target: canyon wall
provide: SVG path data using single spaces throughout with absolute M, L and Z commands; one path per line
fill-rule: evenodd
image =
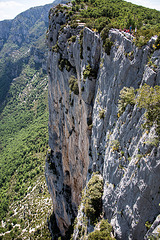
M 156 133 L 154 124 L 149 130 L 141 128 L 145 120 L 144 116 L 145 110 L 138 108 L 136 104 L 132 105 L 128 104 L 122 115 L 118 116 L 118 101 L 121 90 L 125 87 L 137 89 L 146 83 L 151 86 L 160 85 L 160 50 L 153 51 L 153 47 L 156 37 L 152 38 L 147 45 L 140 48 L 135 46 L 133 36 L 115 29 L 109 30 L 109 37 L 113 44 L 109 52 L 105 53 L 99 33 L 95 32 L 81 24 L 74 28 L 67 24 L 64 28 L 60 28 L 66 21 L 66 16 L 62 11 L 55 15 L 55 10 L 51 8 L 49 16 L 50 21 L 47 36 L 49 49 L 48 60 L 49 90 L 49 144 L 51 149 L 46 162 L 46 179 L 53 202 L 54 212 L 58 226 L 63 236 L 77 215 L 83 189 L 93 173 L 97 171 L 102 175 L 104 184 L 103 201 L 103 207 L 104 217 L 108 219 L 113 227 L 115 238 L 120 239 L 143 239 L 147 231 L 145 224 L 148 221 L 152 223 L 160 212 L 160 189 L 160 153 L 159 142 L 154 144 Z M 148 64 L 149 58 L 152 64 Z

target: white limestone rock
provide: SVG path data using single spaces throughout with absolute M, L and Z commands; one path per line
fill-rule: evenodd
M 72 31 L 68 25 L 61 34 L 59 31 L 60 27 L 60 21 L 65 22 L 65 17 L 62 13 L 57 19 L 51 12 L 50 19 L 51 25 L 48 39 L 49 51 L 48 63 L 49 83 L 49 144 L 52 150 L 52 154 L 49 161 L 53 169 L 52 173 L 48 163 L 46 166 L 47 181 L 52 198 L 54 211 L 60 230 L 63 236 L 77 213 L 77 209 L 80 202 L 80 194 L 90 176 L 91 169 L 98 170 L 103 175 L 104 183 L 103 206 L 105 218 L 108 218 L 112 225 L 117 239 L 143 239 L 147 231 L 145 224 L 146 220 L 152 222 L 158 214 L 160 209 L 159 204 L 160 160 L 160 148 L 149 143 L 156 137 L 154 125 L 148 134 L 141 127 L 144 122 L 144 110 L 133 106 L 128 105 L 122 115 L 118 119 L 117 114 L 117 109 L 120 90 L 125 86 L 137 88 L 145 83 L 152 85 L 160 84 L 159 51 L 155 51 L 151 59 L 157 67 L 148 64 L 148 58 L 151 52 L 151 43 L 139 49 L 134 45 L 132 36 L 122 33 L 115 29 L 110 29 L 109 36 L 114 43 L 111 49 L 110 56 L 106 54 L 103 49 L 101 40 L 99 35 L 88 28 L 84 28 L 83 37 L 83 59 L 80 58 L 80 53 L 81 47 L 79 41 L 80 27 Z M 79 93 L 77 96 L 69 87 L 69 80 L 72 74 L 75 76 L 78 84 Z M 71 64 L 71 69 L 68 71 L 66 66 L 60 70 L 58 65 L 60 56 Z M 96 71 L 96 75 L 90 74 L 85 80 L 83 74 L 88 64 Z M 52 46 L 57 43 L 60 49 L 56 52 L 52 51 Z M 77 39 L 69 44 L 68 39 L 75 34 Z M 73 239 L 79 239 L 75 235 Z M 99 114 L 103 111 L 103 116 Z

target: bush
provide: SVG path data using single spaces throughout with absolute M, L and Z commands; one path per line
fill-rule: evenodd
M 87 68 L 83 71 L 83 75 L 84 79 L 85 79 L 90 76 L 91 70 L 92 70 L 90 64 L 89 64 L 85 67 Z
M 118 140 L 112 140 L 111 144 L 112 148 L 112 151 L 118 151 L 120 146 L 120 144 Z
M 71 76 L 69 80 L 69 87 L 72 92 L 74 92 L 74 94 L 78 95 L 79 94 L 78 79 L 74 78 L 76 77 L 72 75 Z
M 133 87 L 127 88 L 129 87 L 124 87 L 120 92 L 120 98 L 118 102 L 118 117 L 120 117 L 125 110 L 127 105 L 129 104 L 133 105 L 135 102 L 135 95 L 134 91 L 135 91 Z
M 61 72 L 62 70 L 63 72 L 63 68 L 65 67 L 65 59 L 61 59 L 61 57 L 58 62 L 58 66 Z
M 107 26 L 101 31 L 101 34 L 100 34 L 103 41 L 103 43 L 106 39 L 107 37 L 108 39 L 108 35 L 110 28 L 111 27 Z
M 110 23 L 110 19 L 105 17 L 101 17 L 95 20 L 95 27 L 98 31 L 100 33 L 101 31 L 101 38 L 102 36 L 102 35 L 106 35 L 105 39 L 106 38 L 108 37 L 108 33 L 109 31 L 110 25 L 107 25 Z M 104 31 L 102 30 L 105 29 Z
M 155 43 L 155 48 L 156 50 L 160 49 L 160 35 L 159 35 Z
M 83 77 L 85 80 L 88 76 L 88 78 L 91 77 L 96 78 L 97 76 L 97 71 L 91 68 L 90 64 L 89 63 L 86 67 L 86 68 L 83 72 Z
M 88 239 L 89 240 L 115 240 L 115 238 L 111 237 L 112 227 L 108 222 L 108 220 L 105 220 L 103 219 L 100 224 L 100 230 L 96 230 L 93 232 L 89 234 Z
M 108 56 L 109 55 L 110 55 L 111 48 L 113 44 L 113 42 L 109 39 L 111 38 L 106 38 L 105 42 L 103 44 L 104 49 Z
M 15 218 L 14 217 L 13 221 L 12 221 L 15 226 L 17 223 L 17 219 Z
M 141 37 L 137 37 L 136 42 L 137 43 L 135 43 L 138 48 L 140 48 L 145 45 L 147 44 L 147 42 L 144 36 L 139 36 Z
M 66 59 L 60 58 L 58 62 L 58 66 L 61 72 L 62 70 L 63 72 L 64 66 L 68 72 L 71 70 L 71 66 L 70 62 Z
M 103 185 L 103 180 L 100 175 L 99 175 L 95 173 L 90 180 L 87 185 L 87 187 L 85 195 L 83 198 L 84 202 L 84 212 L 87 218 L 90 219 L 90 223 L 93 224 L 94 224 L 96 220 L 100 215 L 102 211 L 102 203 Z
M 100 119 L 104 119 L 105 115 L 105 109 L 101 109 L 99 112 L 99 117 Z
M 156 132 L 159 138 L 160 136 L 160 113 L 159 115 L 160 109 L 160 86 L 150 87 L 149 85 L 145 84 L 141 87 L 142 88 L 137 89 L 137 96 L 135 96 L 135 91 L 133 87 L 128 88 L 124 87 L 120 92 L 120 98 L 118 102 L 118 117 L 124 112 L 127 105 L 130 104 L 132 105 L 136 103 L 139 108 L 144 108 L 146 111 L 144 116 L 145 116 L 146 121 L 143 125 L 144 128 L 149 130 L 153 125 L 154 123 L 156 127 Z
M 145 224 L 145 225 L 147 229 L 147 232 L 151 227 L 152 225 L 148 220 Z
M 145 116 L 146 120 L 145 124 L 143 126 L 148 129 L 155 124 L 156 124 L 156 131 L 158 136 L 160 137 L 160 113 L 159 115 L 160 109 L 160 86 L 150 87 L 150 86 L 146 84 L 136 91 L 138 92 L 138 95 L 136 102 L 138 103 L 138 107 L 141 108 L 145 108 L 146 110 Z
M 58 52 L 59 48 L 58 44 L 54 44 L 56 45 L 52 46 L 52 52 Z

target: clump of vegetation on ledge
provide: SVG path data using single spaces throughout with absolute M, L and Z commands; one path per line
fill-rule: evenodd
M 92 174 L 92 176 L 88 183 L 86 188 L 83 190 L 82 195 L 81 205 L 83 214 L 76 217 L 74 224 L 74 231 L 73 235 L 71 239 L 72 240 L 74 239 L 74 234 L 81 240 L 83 239 L 94 240 L 108 239 L 108 240 L 112 239 L 114 240 L 114 238 L 112 234 L 112 226 L 109 224 L 107 219 L 103 219 L 102 206 L 103 184 L 103 179 L 101 175 L 97 172 Z M 88 233 L 88 226 L 91 226 L 89 225 L 95 226 L 94 232 Z
M 150 87 L 150 86 L 146 84 L 136 91 L 138 91 L 138 96 L 136 99 L 137 104 L 138 102 L 138 107 L 146 109 L 146 111 L 145 115 L 146 121 L 144 125 L 144 127 L 148 129 L 153 126 L 154 123 L 156 126 L 156 131 L 159 137 L 160 137 L 160 98 L 160 86 Z
M 125 110 L 127 105 L 129 104 L 131 105 L 135 104 L 135 91 L 133 87 L 127 88 L 129 87 L 124 87 L 120 92 L 120 98 L 118 102 L 118 117 L 122 115 L 122 114 Z
M 109 224 L 107 218 L 106 220 L 104 219 L 98 224 L 100 224 L 100 228 L 98 231 L 98 229 L 92 232 L 88 235 L 88 240 L 104 240 L 102 239 L 106 240 L 104 239 L 110 240 L 114 240 L 116 239 L 112 236 L 111 235 L 112 230 L 112 226 Z
M 105 115 L 105 109 L 101 108 L 99 111 L 99 117 L 100 119 L 104 119 Z
M 146 110 L 144 117 L 145 115 L 145 120 L 146 120 L 143 126 L 144 128 L 149 130 L 151 126 L 152 127 L 155 123 L 157 135 L 160 137 L 160 113 L 159 115 L 160 109 L 160 86 L 150 87 L 149 85 L 145 84 L 144 85 L 135 91 L 133 87 L 128 88 L 126 87 L 123 88 L 120 93 L 120 98 L 118 104 L 118 115 L 120 118 L 120 115 L 124 112 L 127 105 L 130 104 L 132 105 L 137 104 L 137 107 L 142 108 Z M 137 94 L 134 93 L 137 92 Z
M 90 64 L 89 63 L 86 67 L 86 68 L 83 72 L 83 77 L 85 80 L 88 76 L 88 78 L 91 77 L 96 78 L 97 76 L 97 71 L 94 69 L 92 69 Z
M 64 66 L 68 72 L 70 71 L 72 66 L 71 65 L 69 61 L 68 60 L 68 59 L 61 58 L 63 57 L 61 55 L 60 58 L 58 62 L 58 66 L 61 72 L 62 70 L 63 72 Z
M 102 212 L 102 203 L 103 185 L 103 181 L 102 177 L 98 174 L 94 173 L 92 177 L 88 183 L 85 194 L 84 194 L 82 198 L 84 203 L 84 212 L 88 220 L 89 219 L 90 219 L 90 223 L 93 224 L 94 224 Z
M 75 76 L 71 75 L 70 79 L 69 80 L 69 87 L 72 92 L 74 92 L 74 94 L 78 95 L 79 93 L 78 80 L 79 79 L 75 78 Z

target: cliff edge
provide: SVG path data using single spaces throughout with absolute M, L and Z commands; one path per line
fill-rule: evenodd
M 148 44 L 140 48 L 135 46 L 133 36 L 115 29 L 109 31 L 108 38 L 110 43 L 105 52 L 100 34 L 86 27 L 81 22 L 74 26 L 65 23 L 67 16 L 65 12 L 51 9 L 49 16 L 50 21 L 47 36 L 49 49 L 48 60 L 49 90 L 49 144 L 51 149 L 46 162 L 46 179 L 53 202 L 53 208 L 57 223 L 62 235 L 64 235 L 76 216 L 85 215 L 80 213 L 83 207 L 81 200 L 82 191 L 94 172 L 98 172 L 103 180 L 102 210 L 104 219 L 107 218 L 113 227 L 114 235 L 117 239 L 143 239 L 147 231 L 146 222 L 153 223 L 160 211 L 160 184 L 160 148 L 155 123 L 147 129 L 142 127 L 146 120 L 146 109 L 135 103 L 128 102 L 122 112 L 119 115 L 119 101 L 122 89 L 139 89 L 145 85 L 154 87 L 160 84 L 160 50 L 154 51 L 153 46 L 157 37 L 152 37 Z M 84 239 L 82 235 L 78 235 L 79 229 L 76 225 L 72 239 Z M 85 233 L 91 232 L 94 228 L 89 224 Z M 81 203 L 81 206 L 78 213 L 78 207 Z M 81 225 L 84 224 L 81 218 Z

